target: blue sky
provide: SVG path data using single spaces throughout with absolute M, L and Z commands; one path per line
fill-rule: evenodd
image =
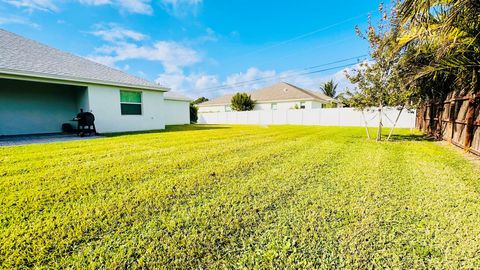
M 354 63 L 355 59 L 329 65 L 324 64 L 348 58 L 354 58 L 368 53 L 368 44 L 356 36 L 354 30 L 355 24 L 365 29 L 368 12 L 375 14 L 380 1 L 329 1 L 307 0 L 301 1 L 201 0 L 0 0 L 0 27 L 59 49 L 70 52 L 125 71 L 131 74 L 151 80 L 193 97 L 204 96 L 211 98 L 227 92 L 251 90 L 278 81 L 287 81 L 312 90 L 317 90 L 320 83 L 334 77 L 342 89 L 348 86 L 341 66 Z M 331 69 L 323 72 L 301 75 L 310 71 L 318 71 L 323 69 Z M 323 65 L 314 69 L 308 67 Z

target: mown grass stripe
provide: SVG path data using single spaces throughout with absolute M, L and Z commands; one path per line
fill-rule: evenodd
M 391 143 L 366 142 L 362 128 L 279 126 L 270 127 L 228 126 L 203 128 L 195 127 L 174 127 L 166 132 L 128 135 L 83 142 L 1 148 L 0 168 L 2 197 L 0 201 L 0 267 L 5 268 L 37 267 L 42 268 L 292 268 L 300 269 L 325 268 L 477 268 L 480 264 L 478 257 L 479 243 L 478 215 L 480 211 L 477 170 L 456 153 L 429 141 L 409 141 L 408 131 L 400 130 L 398 137 L 404 140 Z M 71 163 L 68 157 L 86 162 Z

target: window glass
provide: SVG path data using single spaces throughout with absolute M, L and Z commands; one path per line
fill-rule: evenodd
M 300 102 L 300 107 L 301 109 L 305 109 L 306 107 L 306 103 L 304 102 Z
M 141 115 L 142 113 L 142 94 L 141 92 L 129 91 L 120 91 L 120 96 L 121 114 L 124 115 Z
M 122 115 L 140 115 L 142 114 L 141 105 L 139 104 L 121 104 L 121 111 Z
M 121 102 L 124 103 L 141 103 L 142 101 L 142 97 L 141 92 L 125 91 L 120 91 Z

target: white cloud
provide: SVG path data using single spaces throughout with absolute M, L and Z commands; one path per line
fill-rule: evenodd
M 214 75 L 203 73 L 191 73 L 186 75 L 183 71 L 170 72 L 166 72 L 159 75 L 156 82 L 165 85 L 175 91 L 181 92 L 190 96 L 195 97 L 205 96 L 211 98 L 227 93 L 238 91 L 251 91 L 262 86 L 266 85 L 268 81 L 255 81 L 248 83 L 243 83 L 246 81 L 250 81 L 275 76 L 276 72 L 272 70 L 261 71 L 258 68 L 252 67 L 243 72 L 235 73 L 228 76 L 222 81 L 220 80 L 218 75 Z
M 94 61 L 113 67 L 119 62 L 130 60 L 136 60 L 159 61 L 164 68 L 164 72 L 169 73 L 179 73 L 183 67 L 190 66 L 199 62 L 201 58 L 199 54 L 196 50 L 173 41 L 157 41 L 150 44 L 142 44 L 142 42 L 148 39 L 148 36 L 132 30 L 126 29 L 114 24 L 109 24 L 110 28 L 106 28 L 102 26 L 97 30 L 90 33 L 99 37 L 109 43 L 95 49 L 95 53 L 87 57 Z
M 227 93 L 239 91 L 251 91 L 281 81 L 285 81 L 309 90 L 319 91 L 319 84 L 333 78 L 339 85 L 338 92 L 343 92 L 346 87 L 353 88 L 345 76 L 344 70 L 350 71 L 351 67 L 328 75 L 316 74 L 303 74 L 298 70 L 292 70 L 280 72 L 273 70 L 262 70 L 256 67 L 251 67 L 244 71 L 228 75 L 221 79 L 219 75 L 202 72 L 186 72 L 186 67 L 191 67 L 200 62 L 202 58 L 199 52 L 183 43 L 162 40 L 151 42 L 149 37 L 139 32 L 124 28 L 114 23 L 105 25 L 97 25 L 95 30 L 90 33 L 108 42 L 103 46 L 96 48 L 94 53 L 89 58 L 95 61 L 114 67 L 118 65 L 125 70 L 130 70 L 127 60 L 142 60 L 159 62 L 163 67 L 164 71 L 157 76 L 156 82 L 171 88 L 172 90 L 180 92 L 192 97 L 204 96 L 211 98 Z M 215 35 L 212 29 L 207 30 L 207 35 Z M 136 71 L 140 76 L 145 77 L 145 73 Z
M 160 2 L 162 7 L 170 14 L 177 17 L 184 17 L 188 15 L 197 15 L 200 7 L 202 5 L 203 1 L 204 0 L 161 0 Z
M 84 5 L 95 6 L 110 5 L 118 9 L 123 12 L 149 15 L 153 14 L 152 1 L 150 0 L 78 0 L 78 2 Z M 190 15 L 197 15 L 204 0 L 160 0 L 161 7 L 173 16 L 180 17 L 184 17 Z M 35 10 L 51 12 L 58 12 L 59 10 L 58 5 L 57 7 L 58 2 L 54 0 L 1 0 L 16 7 L 25 9 L 31 12 Z
M 111 5 L 120 9 L 121 11 L 131 13 L 145 14 L 149 15 L 153 14 L 153 9 L 151 6 L 151 0 L 79 0 L 80 3 L 87 5 L 99 6 L 104 5 Z
M 54 1 L 50 0 L 2 0 L 5 2 L 12 5 L 17 7 L 26 9 L 30 11 L 36 10 L 47 11 L 51 11 L 55 12 L 58 11 L 58 7 L 54 4 Z
M 350 82 L 345 75 L 345 72 L 350 72 L 352 68 L 348 67 L 331 74 L 326 74 L 322 73 L 317 75 L 315 74 L 295 75 L 297 71 L 288 71 L 281 74 L 285 81 L 303 88 L 309 90 L 316 91 L 320 91 L 319 87 L 321 83 L 323 83 L 333 79 L 338 85 L 337 88 L 337 93 L 343 93 L 347 88 L 351 90 L 353 89 L 353 85 Z
M 308 90 L 319 91 L 319 85 L 327 80 L 334 79 L 338 84 L 338 93 L 344 92 L 345 88 L 353 89 L 353 85 L 348 80 L 345 75 L 345 71 L 351 71 L 352 68 L 346 68 L 334 73 L 326 75 L 310 74 L 299 75 L 299 70 L 292 70 L 280 72 L 273 70 L 262 70 L 255 67 L 252 67 L 243 72 L 234 73 L 227 76 L 222 80 L 216 75 L 201 73 L 196 73 L 186 74 L 182 71 L 174 72 L 166 72 L 159 75 L 156 82 L 171 88 L 174 91 L 181 92 L 189 96 L 194 97 L 205 96 L 209 98 L 214 98 L 221 95 L 241 91 L 249 92 L 281 81 L 288 82 Z
M 145 14 L 150 15 L 154 12 L 151 6 L 151 0 L 78 0 L 81 4 L 95 6 L 107 5 L 111 5 L 115 7 L 124 12 L 132 13 Z M 14 6 L 25 9 L 31 12 L 35 10 L 53 12 L 58 12 L 59 10 L 54 0 L 2 0 L 5 2 Z
M 150 4 L 150 0 L 117 0 L 116 4 L 124 11 L 126 11 L 132 13 L 146 14 L 150 15 L 153 14 L 153 10 Z
M 17 24 L 25 25 L 38 29 L 41 27 L 39 25 L 30 21 L 29 20 L 22 17 L 15 16 L 11 16 L 0 14 L 0 25 Z
M 110 4 L 113 2 L 109 0 L 79 0 L 79 2 L 86 5 L 90 5 L 97 6 Z
M 200 43 L 209 42 L 214 42 L 218 41 L 218 36 L 213 29 L 207 27 L 205 31 L 206 33 L 198 38 L 197 39 L 196 41 Z
M 90 33 L 101 38 L 106 41 L 112 42 L 121 41 L 131 40 L 138 41 L 144 40 L 148 38 L 148 36 L 138 32 L 124 28 L 115 24 L 111 24 L 105 25 L 100 24 L 95 26 L 96 30 L 91 32 Z
M 250 91 L 265 85 L 265 78 L 267 82 L 275 80 L 277 72 L 273 70 L 267 70 L 263 71 L 255 67 L 251 67 L 244 72 L 237 73 L 229 75 L 225 80 L 224 85 L 229 86 L 233 89 L 241 91 Z
M 91 59 L 98 62 L 112 66 L 117 62 L 128 60 L 137 59 L 152 61 L 159 61 L 167 72 L 177 72 L 180 68 L 194 64 L 200 61 L 200 57 L 195 50 L 185 47 L 175 42 L 169 41 L 158 41 L 152 46 L 137 45 L 132 43 L 121 43 L 109 46 L 109 45 L 97 48 L 96 52 L 100 54 L 88 57 Z
M 198 96 L 209 95 L 207 88 L 215 87 L 220 85 L 217 75 L 210 75 L 202 73 L 193 73 L 185 75 L 183 71 L 179 71 L 177 72 L 169 72 L 160 74 L 155 81 L 160 84 L 168 87 L 177 92 L 181 92 L 187 94 L 191 96 Z
M 351 91 L 354 90 L 355 86 L 356 85 L 352 84 L 346 76 L 346 72 L 347 73 L 351 74 L 353 70 L 358 68 L 360 67 L 360 63 L 349 67 L 345 68 L 335 73 L 329 77 L 325 77 L 323 81 L 326 81 L 331 78 L 332 79 L 336 82 L 338 83 L 337 92 L 338 93 L 344 93 L 347 89 Z M 371 63 L 371 61 L 366 60 L 368 61 L 364 61 L 364 62 Z

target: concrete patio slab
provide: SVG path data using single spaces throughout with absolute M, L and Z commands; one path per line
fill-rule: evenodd
M 102 138 L 105 136 L 98 136 L 100 135 L 93 136 L 89 136 L 81 137 L 74 134 L 45 134 L 43 135 L 27 135 L 5 136 L 0 136 L 0 147 L 7 146 L 15 146 L 33 144 L 43 144 L 48 143 L 63 142 L 84 140 L 88 140 Z

